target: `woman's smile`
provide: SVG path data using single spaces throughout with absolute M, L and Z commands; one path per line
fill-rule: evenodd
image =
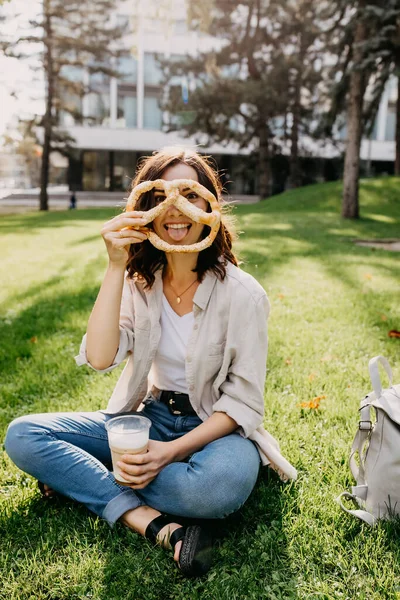
M 167 232 L 169 237 L 174 241 L 177 242 L 181 241 L 185 238 L 189 231 L 191 227 L 191 223 L 185 222 L 173 223 L 175 222 L 168 222 L 164 224 L 164 228 Z

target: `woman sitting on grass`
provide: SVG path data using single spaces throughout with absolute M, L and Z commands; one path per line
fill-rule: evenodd
M 255 279 L 238 268 L 232 249 L 232 236 L 223 217 L 217 235 L 210 246 L 199 252 L 163 252 L 148 242 L 149 231 L 156 233 L 162 241 L 176 246 L 195 244 L 207 236 L 210 228 L 191 219 L 172 203 L 146 228 L 142 212 L 153 208 L 165 199 L 165 190 L 156 187 L 139 197 L 136 210 L 124 212 L 105 224 L 102 231 L 109 258 L 108 267 L 90 318 L 77 361 L 105 373 L 129 358 L 105 411 L 30 415 L 18 418 L 10 424 L 6 439 L 6 451 L 17 466 L 37 478 L 45 496 L 57 492 L 84 504 L 112 526 L 118 519 L 133 530 L 174 550 L 174 558 L 182 572 L 189 577 L 204 574 L 211 566 L 211 541 L 207 529 L 198 524 L 182 526 L 186 519 L 220 519 L 239 509 L 248 498 L 257 480 L 261 456 L 265 465 L 271 462 L 288 476 L 293 476 L 294 469 L 282 458 L 272 437 L 262 429 L 264 410 L 263 393 L 266 367 L 268 302 L 265 292 Z M 199 182 L 220 201 L 221 186 L 217 173 L 204 158 L 194 152 L 173 148 L 156 153 L 141 164 L 133 184 L 160 179 L 168 182 L 183 179 Z M 147 454 L 124 455 L 120 467 L 129 487 L 118 484 L 109 468 L 111 460 L 105 425 L 112 417 L 137 410 L 143 402 L 141 413 L 152 421 Z M 210 213 L 209 203 L 187 187 L 180 192 L 197 208 Z

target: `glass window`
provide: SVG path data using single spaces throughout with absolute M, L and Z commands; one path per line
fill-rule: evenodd
M 108 74 L 98 71 L 100 72 L 90 72 L 89 75 L 89 84 L 90 88 L 95 89 L 99 89 L 99 87 L 104 86 L 108 86 L 110 81 L 110 78 Z
M 162 112 L 159 106 L 159 100 L 157 96 L 145 94 L 144 101 L 144 125 L 143 123 L 145 129 L 152 129 L 161 130 L 162 124 Z
M 114 189 L 128 190 L 134 177 L 135 173 L 137 156 L 136 152 L 120 151 L 115 151 L 114 154 Z
M 385 141 L 395 141 L 396 117 L 396 108 L 394 104 L 389 104 L 388 108 L 387 115 L 385 130 Z
M 133 128 L 137 127 L 137 99 L 135 91 L 127 92 L 120 90 L 118 92 L 117 115 L 117 127 L 122 127 Z
M 102 151 L 85 151 L 83 155 L 83 189 L 88 191 L 101 190 L 106 189 L 109 178 L 109 153 Z
M 376 116 L 374 123 L 373 130 L 372 128 L 371 138 L 369 139 L 376 140 L 377 140 L 377 133 L 378 119 Z
M 144 55 L 144 80 L 146 84 L 153 85 L 159 85 L 161 81 L 162 77 L 162 70 L 154 54 L 146 53 Z
M 137 60 L 131 55 L 122 55 L 118 60 L 117 71 L 121 74 L 120 77 L 121 81 L 126 82 L 135 83 L 136 85 L 137 79 Z
M 109 126 L 110 122 L 110 97 L 109 93 L 88 93 L 88 114 L 85 115 L 88 121 L 88 124 Z
M 70 81 L 77 82 L 83 82 L 84 78 L 84 71 L 83 67 L 76 66 L 72 65 L 63 65 L 60 72 L 62 78 L 63 76 Z
M 128 28 L 130 24 L 130 16 L 127 14 L 117 14 L 116 19 L 117 28 L 118 27 L 125 29 L 129 29 Z
M 61 93 L 61 103 L 60 110 L 58 114 L 58 121 L 60 126 L 64 127 L 68 127 L 73 126 L 82 122 L 82 118 L 83 108 L 82 98 L 76 94 L 69 92 L 65 91 Z
M 174 33 L 180 35 L 184 34 L 188 32 L 187 20 L 185 19 L 179 19 L 174 22 Z

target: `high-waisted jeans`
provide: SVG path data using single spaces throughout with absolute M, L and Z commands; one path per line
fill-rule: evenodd
M 148 486 L 140 490 L 133 490 L 118 484 L 111 471 L 111 458 L 105 425 L 114 415 L 98 412 L 36 414 L 17 418 L 9 426 L 5 442 L 6 452 L 18 467 L 49 486 L 56 491 L 85 505 L 93 512 L 106 520 L 111 526 L 127 511 L 144 504 L 165 513 L 192 518 L 222 518 L 239 509 L 248 498 L 256 482 L 260 463 L 258 451 L 253 443 L 236 433 L 217 439 L 191 455 L 185 462 L 175 462 L 166 466 Z M 197 416 L 176 416 L 171 414 L 167 406 L 149 396 L 141 413 L 152 421 L 150 439 L 167 442 L 183 436 L 202 422 Z

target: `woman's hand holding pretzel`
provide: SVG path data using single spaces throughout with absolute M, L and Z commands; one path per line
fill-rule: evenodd
M 110 262 L 115 265 L 120 265 L 125 267 L 128 259 L 128 252 L 130 244 L 141 243 L 149 237 L 145 225 L 145 219 L 142 218 L 142 213 L 135 211 L 129 211 L 121 214 L 106 222 L 101 230 L 101 234 L 105 242 Z

